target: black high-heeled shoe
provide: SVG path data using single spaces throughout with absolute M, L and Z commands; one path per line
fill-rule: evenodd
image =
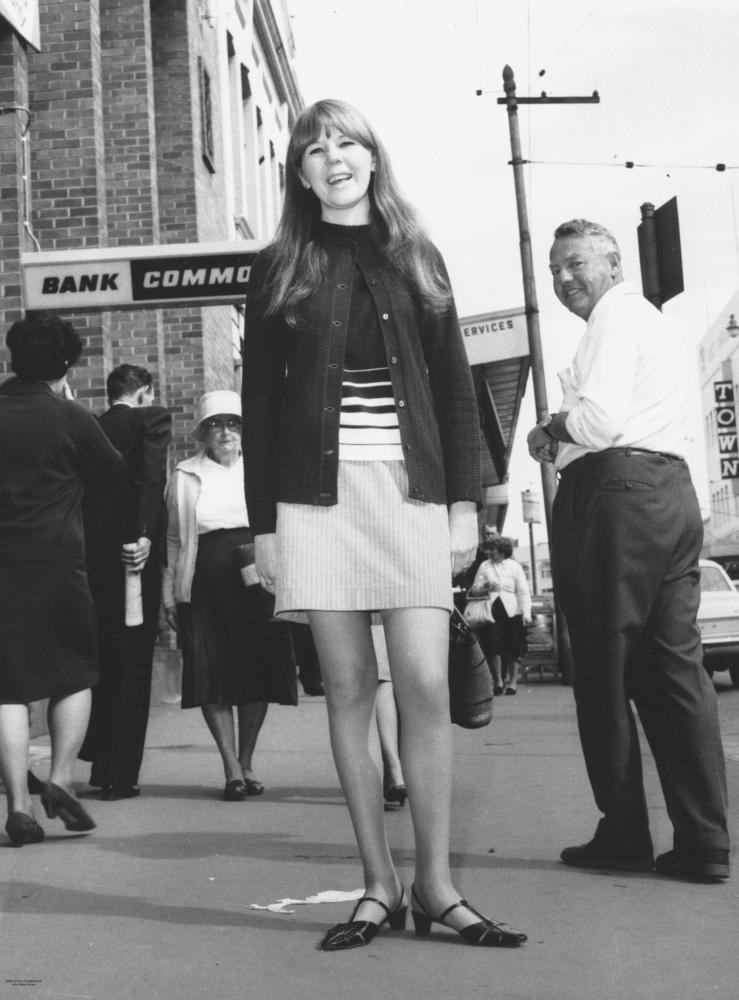
M 407 905 L 404 889 L 397 904 L 392 910 L 382 901 L 373 897 L 366 896 L 358 901 L 348 922 L 338 924 L 329 929 L 321 943 L 321 949 L 325 951 L 344 950 L 363 946 L 371 942 L 382 925 L 387 922 L 392 930 L 402 930 L 406 927 Z M 376 904 L 384 910 L 387 915 L 378 923 L 354 919 L 360 907 L 364 902 L 370 902 Z
M 48 818 L 60 818 L 64 824 L 66 829 L 75 832 L 85 832 L 95 828 L 96 824 L 78 800 L 52 782 L 47 782 L 41 792 L 41 802 Z
M 412 887 L 411 900 L 412 915 L 416 935 L 425 935 L 430 933 L 432 922 L 455 929 L 468 944 L 486 947 L 517 947 L 527 939 L 527 935 L 499 922 L 493 922 L 473 908 L 463 898 L 451 905 L 438 916 L 431 916 L 421 902 L 414 887 Z M 460 929 L 454 928 L 444 921 L 450 912 L 459 907 L 465 908 L 478 917 L 480 921 Z
M 45 836 L 43 828 L 30 816 L 16 810 L 10 814 L 6 823 L 5 829 L 13 847 L 20 847 L 26 844 L 42 842 Z

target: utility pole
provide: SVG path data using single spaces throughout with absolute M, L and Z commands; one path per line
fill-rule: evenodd
M 511 67 L 506 65 L 503 70 L 504 89 L 506 96 L 496 101 L 507 106 L 511 146 L 511 164 L 513 169 L 517 208 L 527 330 L 537 421 L 545 418 L 549 412 L 539 323 L 539 316 L 523 173 L 524 159 L 522 158 L 518 117 L 518 105 L 599 103 L 600 98 L 596 90 L 590 97 L 549 97 L 544 93 L 539 97 L 517 98 L 514 75 Z M 572 683 L 572 663 L 566 624 L 555 600 L 559 653 L 560 671 L 565 682 Z M 551 463 L 541 463 L 542 490 L 548 538 L 551 538 L 551 513 L 557 483 Z

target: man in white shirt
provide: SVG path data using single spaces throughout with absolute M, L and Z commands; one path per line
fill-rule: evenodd
M 557 227 L 549 261 L 556 296 L 567 308 L 588 323 L 571 368 L 560 374 L 565 397 L 560 412 L 540 422 L 528 435 L 529 453 L 538 461 L 554 462 L 560 481 L 553 508 L 552 566 L 554 585 L 569 626 L 574 663 L 574 690 L 582 748 L 596 803 L 603 815 L 591 842 L 562 851 L 563 862 L 585 868 L 656 871 L 671 876 L 715 883 L 730 876 L 725 767 L 714 688 L 702 664 L 702 649 L 697 623 L 702 522 L 688 467 L 684 461 L 687 378 L 679 348 L 662 315 L 622 276 L 619 246 L 606 228 L 586 220 L 573 220 Z M 630 701 L 634 701 L 654 756 L 674 833 L 672 849 L 653 860 L 637 732 Z

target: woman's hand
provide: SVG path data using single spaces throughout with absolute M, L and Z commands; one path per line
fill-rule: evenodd
M 476 506 L 472 501 L 457 501 L 449 507 L 449 519 L 452 577 L 462 572 L 473 563 L 476 554 L 478 541 L 478 528 Z
M 164 606 L 164 616 L 166 621 L 170 628 L 172 628 L 176 633 L 178 630 L 178 625 L 176 607 L 174 606 Z
M 276 555 L 276 534 L 260 534 L 255 536 L 255 566 L 260 585 L 270 593 L 275 594 L 276 566 L 277 562 Z

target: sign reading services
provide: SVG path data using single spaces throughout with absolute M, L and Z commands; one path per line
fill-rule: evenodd
M 524 357 L 529 355 L 527 328 L 524 309 L 512 309 L 482 314 L 460 319 L 460 326 L 463 336 L 469 362 L 471 366 L 517 357 Z

